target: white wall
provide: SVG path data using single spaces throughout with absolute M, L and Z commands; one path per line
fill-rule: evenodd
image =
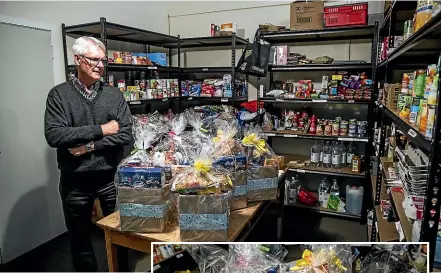
M 198 2 L 167 2 L 167 9 L 169 14 L 170 28 L 170 35 L 179 35 L 185 37 L 210 36 L 210 23 L 220 24 L 227 22 L 235 22 L 239 29 L 245 29 L 245 38 L 252 39 L 259 24 L 266 23 L 270 23 L 276 25 L 283 25 L 289 28 L 290 14 L 290 3 L 293 1 L 235 1 L 226 2 L 220 1 Z M 313 44 L 302 44 L 291 46 L 290 51 L 306 54 L 308 58 L 313 59 L 319 56 L 327 55 L 337 60 L 361 60 L 370 62 L 371 58 L 371 47 L 369 42 L 362 43 L 349 41 L 348 42 Z M 208 50 L 187 53 L 187 63 L 188 67 L 197 66 L 229 66 L 231 61 L 231 50 L 226 50 L 212 51 Z M 383 1 L 369 1 L 369 15 L 382 13 L 384 6 Z M 363 1 L 344 0 L 346 1 L 326 1 L 325 6 L 345 4 L 359 2 L 367 2 Z M 256 98 L 256 89 L 250 85 L 249 99 L 252 100 Z M 307 74 L 303 73 L 301 74 L 296 74 L 296 79 L 302 79 L 311 78 L 311 73 Z M 285 73 L 276 75 L 275 80 L 294 74 Z M 240 56 L 240 52 L 236 56 L 236 62 Z M 181 66 L 183 66 L 183 58 L 181 55 Z M 255 81 L 251 78 L 252 85 L 255 85 Z
M 71 25 L 99 21 L 100 17 L 106 17 L 107 21 L 136 27 L 164 33 L 168 33 L 168 24 L 166 10 L 160 2 L 88 2 L 84 1 L 74 2 L 33 2 L 0 2 L 0 18 L 8 18 L 8 21 L 30 26 L 39 26 L 43 25 L 48 29 L 53 29 L 52 37 L 54 65 L 54 78 L 55 84 L 65 81 L 64 63 L 61 30 L 61 24 Z M 44 243 L 65 231 L 64 221 L 58 189 L 58 171 L 56 167 L 55 156 L 47 157 L 46 165 L 51 165 L 52 169 L 42 169 L 39 175 L 52 177 L 54 181 L 47 184 L 47 195 L 41 195 L 40 200 L 28 203 L 29 209 L 36 220 L 34 224 L 38 226 L 38 230 L 47 230 L 47 232 L 35 234 L 38 238 L 24 244 L 19 244 L 19 250 L 14 249 L 14 254 L 5 253 L 3 263 L 38 246 L 35 242 Z M 25 228 L 21 226 L 12 227 L 8 226 L 9 231 L 15 231 L 15 234 L 9 234 L 14 238 L 23 238 L 32 233 L 32 225 Z M 34 178 L 30 177 L 25 181 L 15 181 L 7 183 L 20 183 L 20 189 L 27 189 L 30 193 L 33 189 Z M 0 221 L 0 249 L 2 245 L 3 232 L 8 224 L 4 221 Z M 44 205 L 49 212 L 50 218 L 44 216 L 48 212 L 35 208 L 36 202 Z M 0 198 L 0 208 L 9 207 L 10 204 L 3 204 Z M 22 236 L 20 236 L 20 232 L 28 232 Z M 9 92 L 3 88 L 0 92 Z M 45 108 L 44 103 L 39 106 Z M 115 46 L 121 46 L 117 42 Z M 0 191 L 6 190 L 1 187 Z M 43 120 L 40 125 L 43 126 Z

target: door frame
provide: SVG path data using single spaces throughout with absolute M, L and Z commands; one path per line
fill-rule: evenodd
M 62 43 L 60 38 L 61 36 L 61 26 L 57 26 L 53 24 L 29 20 L 22 18 L 12 17 L 0 14 L 0 23 L 4 23 L 18 26 L 43 30 L 50 31 L 51 40 L 52 60 L 53 71 L 54 81 L 54 86 L 61 83 L 65 81 L 63 59 L 61 59 L 61 62 L 57 61 L 63 53 L 61 49 Z

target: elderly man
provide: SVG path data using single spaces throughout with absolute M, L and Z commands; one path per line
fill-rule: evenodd
M 104 216 L 114 212 L 116 200 L 116 189 L 114 185 L 114 177 L 117 167 L 123 156 L 123 146 L 133 142 L 129 108 L 122 94 L 117 88 L 104 85 L 100 80 L 104 70 L 106 48 L 102 42 L 92 37 L 81 37 L 76 40 L 73 46 L 74 60 L 78 73 L 73 79 L 54 87 L 48 94 L 45 116 L 45 134 L 48 144 L 52 147 L 57 148 L 57 156 L 58 166 L 61 172 L 59 189 L 62 201 L 66 224 L 69 235 L 74 266 L 76 271 L 97 271 L 97 263 L 93 250 L 90 235 L 90 228 L 91 214 L 95 198 L 99 198 Z

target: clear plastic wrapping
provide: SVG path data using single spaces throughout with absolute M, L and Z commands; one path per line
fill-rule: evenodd
M 156 112 L 148 115 L 139 115 L 133 116 L 133 133 L 135 144 L 135 148 L 139 150 L 146 150 L 152 147 L 153 144 L 160 139 L 161 136 L 168 132 L 169 129 L 167 125 L 166 120 L 163 116 Z
M 396 256 L 388 249 L 383 248 L 381 245 L 374 245 L 368 254 L 366 255 L 361 264 L 361 269 L 360 273 L 380 273 L 384 272 L 395 273 L 404 273 L 411 272 L 409 267 L 409 263 L 405 262 Z M 397 245 L 398 248 L 402 246 Z
M 228 273 L 227 267 L 226 267 L 229 254 L 228 250 L 215 245 L 191 245 L 187 250 L 192 257 L 198 265 L 200 273 Z
M 231 244 L 229 247 L 229 256 L 227 265 L 228 273 L 247 273 L 251 272 L 260 273 L 264 273 L 272 268 L 277 269 L 281 264 L 281 262 L 271 255 L 267 254 L 261 250 L 259 245 L 247 244 Z
M 352 273 L 352 251 L 350 245 L 333 245 L 329 244 L 327 245 L 312 245 L 310 249 L 303 250 L 302 259 L 301 259 L 294 262 L 283 264 L 281 272 L 304 273 L 314 273 L 318 272 L 323 273 Z
M 266 137 L 260 126 L 256 125 L 256 126 L 250 125 L 244 129 L 244 136 L 242 140 L 242 144 L 246 147 L 249 165 L 254 166 L 263 166 L 265 162 L 265 159 L 270 159 L 276 156 L 274 152 L 271 148 L 266 141 Z

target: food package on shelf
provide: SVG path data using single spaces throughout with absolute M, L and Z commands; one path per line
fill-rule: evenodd
M 165 184 L 165 177 L 163 168 L 158 167 L 154 167 L 145 150 L 138 150 L 132 155 L 122 161 L 119 166 L 115 178 L 115 182 L 117 189 L 117 207 L 120 213 L 120 226 L 122 231 L 145 232 L 163 232 L 167 226 L 171 221 L 174 209 L 174 205 L 170 197 L 170 186 Z
M 348 273 L 352 272 L 352 251 L 350 245 L 335 245 L 329 244 L 327 245 L 312 245 L 310 249 L 305 249 L 302 255 L 302 259 L 289 263 L 283 264 L 280 272 L 301 273 L 319 272 L 324 273 Z
M 213 157 L 214 145 L 207 140 L 203 145 L 202 151 L 198 155 L 192 154 L 194 165 L 176 176 L 172 179 L 172 192 L 177 193 L 177 204 L 179 215 L 180 236 L 182 241 L 228 241 L 228 228 L 230 213 L 230 207 L 232 184 L 231 178 L 226 171 L 213 166 Z
M 229 256 L 227 266 L 228 272 L 240 273 L 257 272 L 285 272 L 283 271 L 277 271 L 281 264 L 279 260 L 273 256 L 262 251 L 261 245 L 253 244 L 231 244 L 229 247 Z

